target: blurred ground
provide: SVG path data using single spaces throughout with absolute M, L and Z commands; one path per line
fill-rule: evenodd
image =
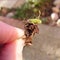
M 54 27 L 42 24 L 40 25 L 39 26 L 40 33 L 36 35 L 33 39 L 33 45 L 32 46 L 28 46 L 24 47 L 23 54 L 23 56 L 24 60 L 60 60 L 60 28 L 58 27 Z M 11 20 L 10 22 L 5 20 L 3 21 L 11 25 L 18 27 L 20 26 L 19 21 L 17 20 L 13 21 L 15 20 Z
M 33 46 L 28 47 L 30 46 L 25 47 L 23 52 L 24 60 L 60 60 L 60 28 L 58 27 L 53 27 L 45 25 L 39 25 L 40 33 L 34 37 L 33 44 Z

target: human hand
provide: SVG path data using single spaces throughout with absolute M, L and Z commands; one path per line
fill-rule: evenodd
M 22 53 L 24 45 L 25 45 L 25 41 L 21 38 L 19 37 L 22 37 L 24 34 L 24 30 L 22 29 L 11 26 L 0 21 L 0 46 L 1 44 L 0 51 L 0 60 L 22 60 Z

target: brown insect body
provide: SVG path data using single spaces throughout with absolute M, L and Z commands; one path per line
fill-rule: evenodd
M 25 26 L 25 33 L 26 39 L 25 43 L 29 45 L 33 44 L 32 43 L 32 39 L 35 34 L 35 33 L 39 33 L 39 31 L 38 26 L 32 23 L 26 23 Z

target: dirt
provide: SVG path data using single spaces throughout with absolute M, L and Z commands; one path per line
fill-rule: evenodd
M 42 24 L 40 26 L 39 24 L 40 33 L 36 35 L 33 39 L 33 45 L 31 46 L 26 46 L 24 49 L 23 54 L 24 60 L 60 60 L 60 28 L 58 27 L 54 27 Z

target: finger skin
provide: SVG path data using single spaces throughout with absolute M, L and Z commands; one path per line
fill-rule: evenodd
M 17 28 L 9 25 L 0 21 L 0 44 L 8 43 L 21 37 L 24 35 L 24 30 L 22 29 Z
M 24 45 L 24 40 L 20 39 L 18 40 L 17 40 L 9 44 L 6 44 L 2 50 L 0 54 L 0 60 L 23 60 L 22 53 Z
M 19 37 L 22 37 L 24 34 L 24 30 L 22 29 L 11 26 L 0 21 L 0 46 L 1 46 L 3 47 L 0 47 L 0 60 L 22 60 L 22 53 L 25 41 L 21 38 Z M 5 46 L 3 46 L 3 45 L 4 45 Z

